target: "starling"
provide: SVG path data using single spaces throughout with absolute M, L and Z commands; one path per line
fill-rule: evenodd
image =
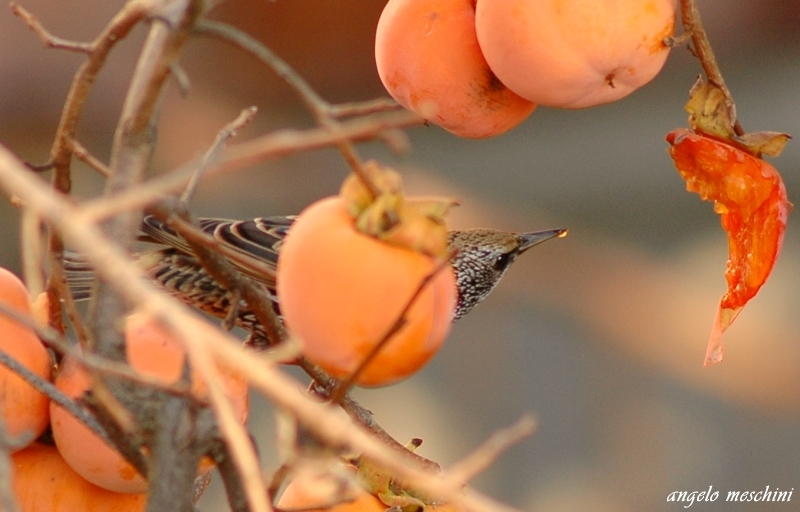
M 566 235 L 567 229 L 556 229 L 524 233 L 512 233 L 488 229 L 472 229 L 449 232 L 449 247 L 457 252 L 451 262 L 455 274 L 458 290 L 458 299 L 453 321 L 465 315 L 491 292 L 517 257 L 533 246 L 552 238 Z M 146 272 L 170 293 L 192 306 L 219 318 L 226 318 L 231 307 L 232 295 L 209 275 L 193 254 L 188 242 L 154 216 L 144 216 L 139 240 L 159 245 L 163 248 L 140 254 L 140 261 Z M 282 242 L 295 218 L 291 216 L 276 216 L 244 221 L 204 218 L 198 220 L 198 226 L 228 250 L 259 261 L 273 270 L 269 273 L 257 272 L 231 259 L 234 265 L 247 276 L 265 285 L 271 296 L 276 312 L 280 313 L 278 299 L 275 293 L 275 271 Z M 64 263 L 70 288 L 76 301 L 89 298 L 93 278 L 88 264 L 76 253 L 67 253 Z M 236 324 L 250 332 L 255 339 L 266 339 L 263 328 L 243 301 L 239 306 Z

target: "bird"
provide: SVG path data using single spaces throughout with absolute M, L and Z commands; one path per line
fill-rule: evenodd
M 482 228 L 449 231 L 448 235 L 449 247 L 454 254 L 450 261 L 455 277 L 457 289 L 457 302 L 452 320 L 456 321 L 465 315 L 488 296 L 518 257 L 529 249 L 549 239 L 566 236 L 567 228 L 518 233 Z M 138 255 L 140 264 L 149 277 L 171 294 L 189 305 L 220 319 L 228 318 L 234 295 L 210 276 L 194 254 L 189 243 L 165 223 L 151 214 L 143 217 L 138 239 L 160 247 Z M 280 304 L 275 289 L 275 276 L 281 245 L 297 216 L 271 216 L 245 220 L 202 218 L 197 220 L 198 227 L 217 241 L 225 250 L 259 261 L 259 271 L 240 263 L 235 259 L 230 260 L 244 275 L 266 286 L 276 312 L 280 315 Z M 85 259 L 75 252 L 66 252 L 63 261 L 67 281 L 74 300 L 90 299 L 93 280 L 91 268 Z M 265 331 L 245 302 L 239 301 L 235 323 L 250 333 L 250 343 L 257 346 L 269 345 Z

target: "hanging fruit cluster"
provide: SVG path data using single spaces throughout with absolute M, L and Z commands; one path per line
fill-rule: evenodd
M 64 510 L 119 511 L 123 512 L 145 510 L 147 483 L 122 456 L 85 425 L 6 366 L 0 366 L 0 408 L 6 435 L 16 441 L 27 439 L 27 443 L 17 443 L 12 458 L 14 495 L 21 510 L 36 512 L 52 512 Z M 93 378 L 77 359 L 67 356 L 55 367 L 53 359 L 32 328 L 0 313 L 0 350 L 45 382 L 52 382 L 63 395 L 77 401 L 92 387 Z M 152 317 L 141 313 L 136 313 L 126 318 L 125 329 L 127 360 L 135 372 L 169 385 L 179 381 L 186 355 L 182 343 Z M 0 304 L 26 318 L 39 317 L 38 311 L 47 309 L 39 298 L 33 305 L 26 286 L 11 272 L 0 267 Z M 226 368 L 219 368 L 220 379 L 240 421 L 245 423 L 248 412 L 248 392 L 246 380 Z M 191 375 L 191 392 L 201 398 L 208 394 L 205 385 L 198 375 Z M 55 446 L 34 442 L 50 426 Z M 207 472 L 214 466 L 209 460 L 203 460 L 199 472 Z
M 381 81 L 398 103 L 454 134 L 470 138 L 490 137 L 507 131 L 520 123 L 539 105 L 561 108 L 585 108 L 621 99 L 653 79 L 661 69 L 669 53 L 665 39 L 673 35 L 676 13 L 675 1 L 604 0 L 388 0 L 378 24 L 375 42 L 376 64 Z

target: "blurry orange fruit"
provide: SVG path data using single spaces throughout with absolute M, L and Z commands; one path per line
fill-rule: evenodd
M 94 485 L 82 478 L 67 465 L 55 447 L 36 443 L 21 451 L 17 452 L 12 456 L 14 497 L 22 512 L 60 512 L 71 511 L 94 512 L 136 512 L 145 510 L 146 494 L 122 494 L 112 492 Z
M 7 435 L 14 439 L 23 434 L 29 434 L 31 442 L 42 433 L 49 423 L 49 398 L 5 366 L 0 364 L 0 406 Z M 0 350 L 15 360 L 42 379 L 51 381 L 53 362 L 49 353 L 41 343 L 34 331 L 4 315 L 0 314 Z M 30 296 L 24 285 L 12 272 L 0 267 L 0 302 L 6 307 L 22 315 L 31 317 L 32 313 Z
M 481 53 L 475 31 L 475 0 L 388 0 L 378 23 L 375 44 L 376 62 L 380 78 L 390 94 L 402 105 L 434 123 L 457 135 L 472 138 L 482 138 L 500 134 L 521 123 L 534 109 L 535 105 L 512 92 L 494 75 Z
M 436 259 L 403 247 L 381 241 L 358 231 L 343 202 L 338 196 L 318 201 L 304 210 L 292 226 L 283 243 L 277 271 L 277 288 L 282 314 L 289 330 L 300 337 L 305 356 L 337 378 L 348 376 L 357 368 L 393 324 L 424 278 L 437 267 Z M 406 316 L 406 323 L 377 355 L 356 382 L 363 386 L 386 385 L 413 374 L 435 354 L 449 332 L 456 300 L 456 285 L 452 269 L 448 266 L 437 274 L 417 299 Z
M 145 493 L 148 485 L 131 464 L 84 425 L 53 402 L 50 412 L 53 434 L 58 450 L 70 466 L 84 478 L 96 485 L 115 492 L 128 493 Z M 127 318 L 125 334 L 128 363 L 139 373 L 171 384 L 179 381 L 185 356 L 184 345 L 152 317 L 137 312 Z M 91 377 L 76 360 L 68 357 L 63 360 L 56 379 L 56 387 L 70 398 L 78 399 L 91 387 Z M 220 369 L 220 376 L 239 420 L 245 424 L 248 412 L 248 393 L 246 381 L 234 372 L 226 369 Z M 197 396 L 207 397 L 207 387 L 193 371 L 192 390 Z M 206 461 L 200 466 L 202 471 L 211 470 L 211 464 Z
M 522 97 L 545 106 L 568 108 L 583 108 L 610 102 L 623 98 L 655 77 L 662 67 L 670 50 L 663 39 L 673 34 L 676 13 L 675 0 L 478 0 L 476 10 L 476 30 L 482 52 L 492 70 L 504 84 Z

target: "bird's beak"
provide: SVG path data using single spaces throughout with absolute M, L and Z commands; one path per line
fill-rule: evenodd
M 563 228 L 559 229 L 555 229 L 517 234 L 520 240 L 520 245 L 517 252 L 520 254 L 532 247 L 550 239 L 558 237 L 558 238 L 562 238 L 566 236 L 568 232 L 568 229 Z

